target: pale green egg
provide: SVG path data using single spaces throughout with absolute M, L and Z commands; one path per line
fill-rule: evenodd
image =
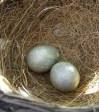
M 46 72 L 51 69 L 51 68 L 59 59 L 60 55 L 59 50 L 55 47 L 51 45 L 38 45 L 36 46 L 30 50 L 28 54 L 27 55 L 27 59 L 26 57 L 27 63 L 30 69 L 36 72 Z
M 80 81 L 80 76 L 78 71 L 76 67 L 72 64 L 68 62 L 60 62 L 56 64 L 52 67 L 50 74 L 50 79 L 53 86 L 57 89 L 63 91 L 71 91 L 77 88 Z

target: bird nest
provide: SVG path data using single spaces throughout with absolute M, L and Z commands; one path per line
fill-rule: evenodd
M 78 0 L 73 0 L 75 1 L 70 0 L 64 1 L 66 0 L 51 0 L 50 2 L 46 0 L 42 1 L 42 0 L 37 1 L 29 0 L 24 0 L 22 4 L 7 5 L 3 4 L 0 9 L 2 9 L 0 18 L 2 20 L 0 29 L 1 33 L 1 39 L 7 41 L 5 48 L 3 45 L 1 52 L 1 68 L 3 71 L 4 76 L 8 79 L 12 86 L 17 90 L 22 87 L 26 88 L 31 94 L 32 98 L 36 97 L 44 102 L 63 106 L 79 106 L 90 105 L 94 103 L 99 103 L 99 95 L 97 94 L 85 95 L 85 91 L 87 90 L 87 86 L 95 76 L 95 73 L 99 71 L 99 17 L 97 5 L 99 3 L 89 2 Z M 62 57 L 67 60 L 73 63 L 78 69 L 80 73 L 81 78 L 79 86 L 75 91 L 64 93 L 55 89 L 51 84 L 49 78 L 49 72 L 43 74 L 39 74 L 35 73 L 29 69 L 25 61 L 25 58 L 30 48 L 38 44 L 42 44 L 43 43 L 47 43 L 56 46 L 60 51 Z M 94 7 L 93 11 L 91 6 Z

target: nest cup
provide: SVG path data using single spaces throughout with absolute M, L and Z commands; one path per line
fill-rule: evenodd
M 87 88 L 88 83 L 92 80 L 95 74 L 95 72 L 99 71 L 99 33 L 96 32 L 99 31 L 99 16 L 96 12 L 92 12 L 86 8 L 83 7 L 79 2 L 69 3 L 66 5 L 59 6 L 54 4 L 54 6 L 51 2 L 50 5 L 46 1 L 34 3 L 33 4 L 31 0 L 29 1 L 24 1 L 22 7 L 17 6 L 12 8 L 10 9 L 12 10 L 5 11 L 5 9 L 2 9 L 3 11 L 1 18 L 2 18 L 1 29 L 1 37 L 9 40 L 9 42 L 6 47 L 5 50 L 2 50 L 2 59 L 3 57 L 2 65 L 3 71 L 4 69 L 5 76 L 16 89 L 19 87 L 23 86 L 29 90 L 31 91 L 32 95 L 42 100 L 43 102 L 48 103 L 55 104 L 61 106 L 81 106 L 88 105 L 99 102 L 98 97 L 99 95 L 85 95 L 85 92 Z M 31 48 L 35 46 L 43 43 L 52 45 L 56 47 L 60 50 L 60 53 L 64 60 L 67 60 L 74 64 L 78 69 L 80 74 L 81 78 L 79 86 L 75 91 L 64 93 L 55 89 L 51 84 L 50 81 L 49 76 L 49 72 L 43 74 L 38 74 L 30 70 L 27 65 L 25 59 L 28 52 Z

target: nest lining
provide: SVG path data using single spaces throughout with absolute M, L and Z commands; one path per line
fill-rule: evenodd
M 88 83 L 92 80 L 94 76 L 94 72 L 99 71 L 99 32 L 98 34 L 99 28 L 99 15 L 96 13 L 92 12 L 86 8 L 85 8 L 77 2 L 71 5 L 57 6 L 53 6 L 45 7 L 46 1 L 40 3 L 38 6 L 33 3 L 31 4 L 31 0 L 30 1 L 26 6 L 26 2 L 21 8 L 17 7 L 12 9 L 12 10 L 2 13 L 3 15 L 1 17 L 2 21 L 1 26 L 1 37 L 5 39 L 9 40 L 9 42 L 6 47 L 4 51 L 2 49 L 2 68 L 4 71 L 5 75 L 11 83 L 16 89 L 19 87 L 23 86 L 27 88 L 31 91 L 33 95 L 43 100 L 44 102 L 58 104 L 56 105 L 71 106 L 79 106 L 88 105 L 99 102 L 98 99 L 97 101 L 99 95 L 91 95 L 85 96 L 84 93 L 86 89 Z M 63 58 L 71 62 L 75 65 L 76 65 L 80 73 L 81 77 L 81 81 L 79 86 L 76 91 L 65 93 L 63 93 L 55 89 L 51 84 L 49 78 L 49 72 L 44 74 L 39 74 L 35 73 L 28 68 L 26 63 L 25 62 L 25 58 L 30 48 L 36 45 L 43 43 L 48 43 L 53 45 L 57 47 L 60 51 Z

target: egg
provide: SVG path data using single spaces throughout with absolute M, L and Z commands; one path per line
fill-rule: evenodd
M 55 47 L 51 45 L 38 45 L 36 46 L 30 50 L 28 54 L 27 55 L 27 59 L 26 57 L 27 63 L 29 68 L 35 72 L 41 73 L 46 72 L 51 69 L 51 68 L 53 65 L 54 64 L 59 60 L 60 55 L 59 50 Z
M 79 73 L 77 69 L 74 65 L 69 62 L 63 61 L 64 62 L 59 62 L 52 67 L 50 74 L 50 79 L 53 86 L 57 89 L 61 91 L 66 92 L 71 91 L 77 88 L 80 81 L 80 77 Z

